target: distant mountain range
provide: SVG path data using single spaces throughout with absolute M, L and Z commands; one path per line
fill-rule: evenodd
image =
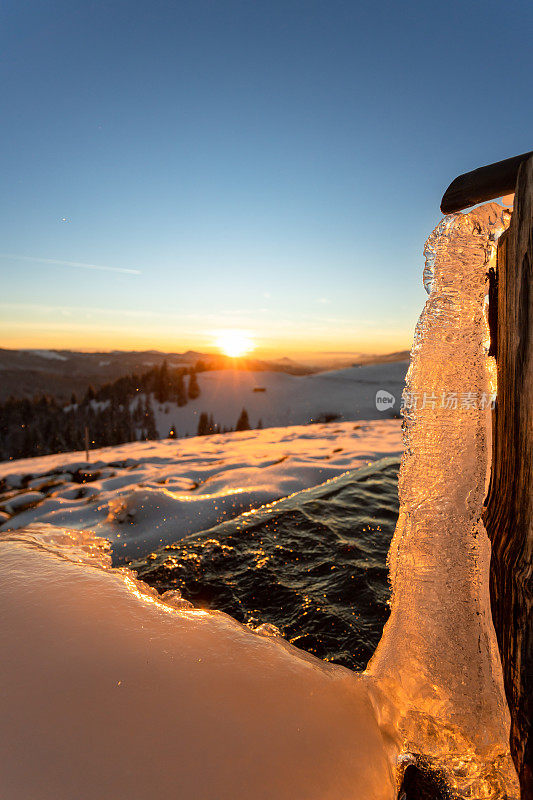
M 73 393 L 82 396 L 89 386 L 97 387 L 125 375 L 145 372 L 155 366 L 159 366 L 166 360 L 169 368 L 191 368 L 200 363 L 208 370 L 240 369 L 258 372 L 263 371 L 277 372 L 293 375 L 313 374 L 339 364 L 339 358 L 332 357 L 330 363 L 321 358 L 319 364 L 297 362 L 287 358 L 276 360 L 265 360 L 250 358 L 242 358 L 237 361 L 226 356 L 189 351 L 182 353 L 166 353 L 158 351 L 116 351 L 95 353 L 66 350 L 48 350 L 32 349 L 16 350 L 0 349 L 0 402 L 10 397 L 30 397 L 44 393 L 51 395 L 62 401 L 68 401 Z M 379 356 L 354 354 L 352 361 L 347 353 L 344 364 L 358 365 L 402 361 L 408 360 L 407 350 L 402 352 Z

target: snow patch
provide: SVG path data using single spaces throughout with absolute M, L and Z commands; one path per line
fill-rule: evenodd
M 30 530 L 0 536 L 0 641 L 9 658 L 0 658 L 0 682 L 10 688 L 3 699 L 3 797 L 8 799 L 37 797 L 41 800 L 83 796 L 84 800 L 181 797 L 208 800 L 294 800 L 342 800 L 357 796 L 369 800 L 394 800 L 396 794 L 394 770 L 395 742 L 380 729 L 365 678 L 301 652 L 268 629 L 256 633 L 222 613 L 194 610 L 174 591 L 159 597 L 125 570 L 111 569 L 106 543 L 90 535 L 34 525 Z
M 51 350 L 38 350 L 32 349 L 30 350 L 26 350 L 20 351 L 29 353 L 45 359 L 51 360 L 68 361 L 67 357 L 56 352 Z
M 9 486 L 22 487 L 27 480 L 44 491 L 48 481 L 49 490 L 38 505 L 23 510 L 0 525 L 0 531 L 13 530 L 37 521 L 79 530 L 92 530 L 112 541 L 117 558 L 141 556 L 158 546 L 181 538 L 293 493 L 315 486 L 350 470 L 387 456 L 399 455 L 401 451 L 400 421 L 395 420 L 353 422 L 267 429 L 175 440 L 133 443 L 92 451 L 93 464 L 79 460 L 83 453 L 59 454 L 0 464 L 0 479 L 5 474 Z

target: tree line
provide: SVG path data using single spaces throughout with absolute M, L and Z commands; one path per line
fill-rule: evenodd
M 158 438 L 153 411 L 148 398 L 139 398 L 130 409 L 130 403 L 119 403 L 114 397 L 103 404 L 86 401 L 65 407 L 52 397 L 43 396 L 32 400 L 25 398 L 19 399 L 11 398 L 0 405 L 0 460 L 16 459 L 61 452 L 67 452 L 85 449 L 85 430 L 88 429 L 90 448 L 119 445 L 128 442 Z
M 112 382 L 104 384 L 95 391 L 91 386 L 87 391 L 84 400 L 90 400 L 105 401 L 114 399 L 121 403 L 132 400 L 138 393 L 153 394 L 158 403 L 175 402 L 180 407 L 186 405 L 188 401 L 197 399 L 200 395 L 200 389 L 197 377 L 198 365 L 192 368 L 169 368 L 166 359 L 160 367 L 156 366 L 141 374 L 133 373 L 127 376 L 123 376 Z
M 197 436 L 208 435 L 238 431 L 251 430 L 247 409 L 243 408 L 238 418 L 235 428 L 222 426 L 215 422 L 212 413 L 210 416 L 206 411 L 200 414 L 197 430 Z M 262 419 L 260 419 L 257 425 L 257 429 L 263 429 Z
M 45 395 L 32 399 L 12 397 L 0 405 L 0 461 L 58 453 L 84 450 L 87 430 L 90 449 L 118 445 L 135 441 L 154 440 L 159 438 L 151 401 L 152 395 L 160 405 L 171 402 L 181 406 L 199 397 L 200 393 L 196 369 L 169 369 L 166 361 L 159 367 L 154 367 L 144 373 L 125 376 L 94 389 L 91 385 L 80 400 L 73 394 L 69 405 L 65 406 L 53 397 Z M 243 408 L 233 429 L 216 423 L 212 415 L 202 411 L 198 419 L 197 435 L 209 435 L 251 429 L 247 410 Z M 168 438 L 178 438 L 178 429 L 173 424 L 168 433 Z M 256 428 L 263 428 L 260 419 Z
M 161 366 L 152 368 L 144 373 L 121 377 L 96 389 L 90 386 L 81 401 L 73 394 L 69 405 L 65 406 L 52 397 L 45 395 L 33 399 L 12 397 L 0 405 L 0 460 L 23 458 L 54 453 L 81 450 L 85 449 L 85 430 L 89 435 L 90 448 L 113 446 L 129 442 L 159 438 L 150 398 L 152 393 L 158 403 L 175 402 L 181 407 L 201 394 L 195 369 L 170 369 L 165 361 Z

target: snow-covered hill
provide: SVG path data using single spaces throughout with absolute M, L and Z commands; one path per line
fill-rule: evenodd
M 200 373 L 198 377 L 201 393 L 198 399 L 189 401 L 186 406 L 178 407 L 175 403 L 153 404 L 158 432 L 161 437 L 167 436 L 172 425 L 176 428 L 180 437 L 196 435 L 200 415 L 203 411 L 213 415 L 215 423 L 222 427 L 234 428 L 243 406 L 248 412 L 251 426 L 255 428 L 261 419 L 263 427 L 295 425 L 304 425 L 314 421 L 327 419 L 327 415 L 337 415 L 344 420 L 361 420 L 380 419 L 398 414 L 408 361 L 375 364 L 300 376 L 274 372 L 257 372 L 237 370 L 223 370 Z M 396 397 L 396 402 L 385 413 L 376 409 L 375 396 L 378 389 L 384 389 Z
M 402 448 L 400 422 L 396 419 L 275 428 L 185 439 L 134 443 L 92 451 L 90 463 L 86 462 L 84 453 L 61 454 L 0 463 L 0 531 L 17 529 L 36 522 L 78 530 L 91 530 L 111 541 L 117 558 L 122 559 L 145 554 L 162 543 L 171 542 L 298 491 L 315 486 L 350 470 L 387 456 L 399 455 Z

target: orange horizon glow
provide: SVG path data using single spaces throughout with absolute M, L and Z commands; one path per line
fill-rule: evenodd
M 400 322 L 374 320 L 329 319 L 265 318 L 258 314 L 214 315 L 209 313 L 204 320 L 197 313 L 181 318 L 179 314 L 155 313 L 132 309 L 125 312 L 94 308 L 86 309 L 39 306 L 19 307 L 15 304 L 0 320 L 0 348 L 66 350 L 85 352 L 133 351 L 138 352 L 153 350 L 169 353 L 192 351 L 200 353 L 223 353 L 233 358 L 241 358 L 247 355 L 260 359 L 287 357 L 296 359 L 321 353 L 341 357 L 363 354 L 380 355 L 410 349 L 415 322 L 407 316 Z
M 80 352 L 143 351 L 155 350 L 160 352 L 179 353 L 194 351 L 213 354 L 222 352 L 233 357 L 237 357 L 217 341 L 217 334 L 177 336 L 145 334 L 139 331 L 111 331 L 103 329 L 99 331 L 76 330 L 64 331 L 27 331 L 23 334 L 17 331 L 0 337 L 0 349 L 15 349 L 71 350 Z M 410 349 L 412 342 L 412 332 L 405 331 L 389 332 L 384 331 L 382 335 L 365 337 L 335 338 L 331 335 L 300 336 L 275 338 L 271 336 L 257 334 L 249 338 L 250 347 L 241 352 L 240 356 L 251 354 L 257 358 L 289 357 L 316 354 L 320 353 L 339 356 L 355 354 L 373 354 L 380 355 Z
M 246 331 L 235 329 L 219 331 L 216 335 L 215 345 L 223 354 L 232 358 L 239 358 L 249 353 L 255 349 L 255 344 L 251 334 Z
M 259 359 L 273 359 L 285 357 L 300 358 L 316 356 L 340 358 L 366 354 L 379 355 L 409 350 L 413 341 L 406 336 L 400 339 L 386 338 L 380 340 L 372 339 L 347 342 L 333 342 L 323 339 L 310 340 L 304 343 L 294 340 L 262 342 L 257 341 L 252 349 L 237 355 L 210 341 L 194 339 L 155 339 L 140 337 L 116 336 L 110 341 L 110 337 L 90 336 L 65 336 L 60 337 L 28 336 L 6 337 L 0 340 L 0 349 L 23 350 L 69 350 L 79 352 L 110 352 L 114 351 L 133 352 L 158 351 L 165 353 L 181 353 L 192 351 L 208 354 L 216 354 L 222 352 L 229 357 L 238 358 L 252 355 Z M 89 338 L 91 346 L 86 345 Z

